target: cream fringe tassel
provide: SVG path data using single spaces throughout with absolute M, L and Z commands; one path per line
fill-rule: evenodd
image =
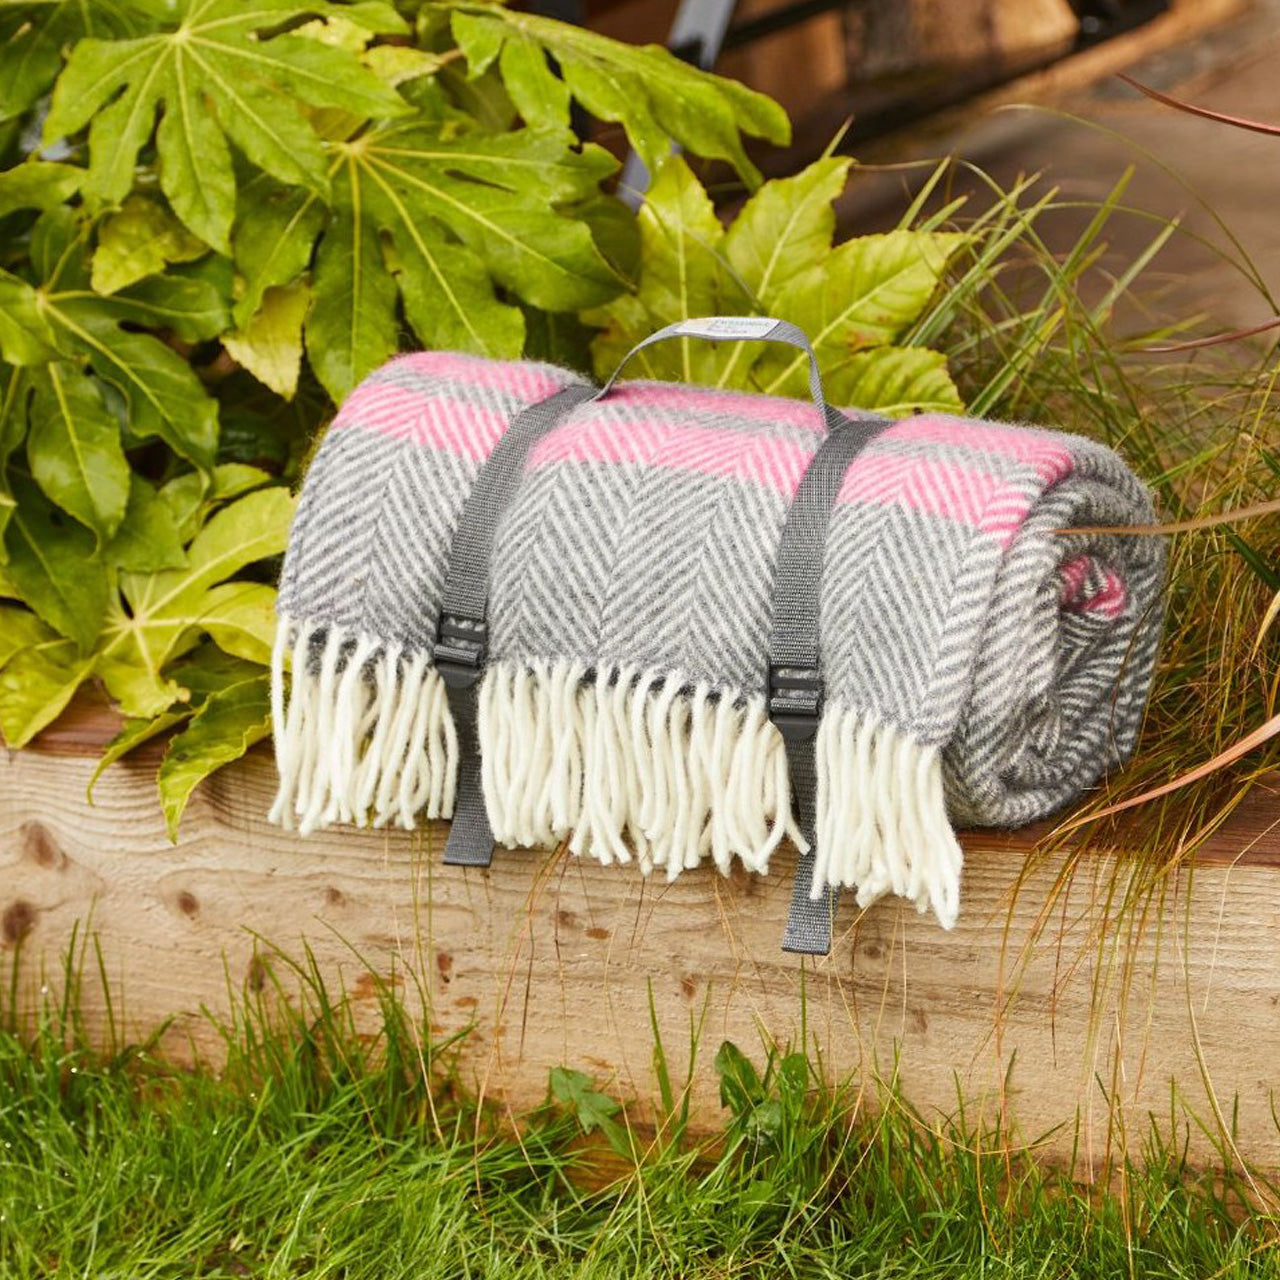
M 457 742 L 444 684 L 422 651 L 408 657 L 399 645 L 387 646 L 371 638 L 282 619 L 278 627 L 272 671 L 274 741 L 280 784 L 269 820 L 305 833 L 334 822 L 413 828 L 419 818 L 446 818 L 453 810 Z M 292 670 L 287 706 L 284 694 L 286 667 Z
M 816 740 L 817 782 L 816 856 L 812 894 L 816 899 L 826 884 L 856 890 L 859 906 L 866 907 L 888 892 L 910 899 L 921 913 L 932 909 L 944 929 L 954 927 L 958 913 L 962 851 L 946 816 L 939 748 L 923 745 L 877 716 L 836 704 L 826 706 Z
M 604 864 L 637 862 L 643 873 L 663 867 L 669 881 L 708 857 L 726 874 L 736 856 L 750 871 L 767 872 L 769 857 L 784 838 L 805 844 L 791 816 L 789 781 L 784 745 L 765 715 L 763 698 L 735 699 L 714 694 L 709 684 L 689 684 L 680 676 L 624 668 L 590 677 L 583 663 L 536 661 L 530 665 L 498 663 L 489 668 L 481 687 L 479 713 L 483 786 L 492 830 L 501 844 L 530 847 L 553 845 L 567 838 L 571 852 L 592 856 Z
M 767 718 L 763 697 L 729 698 L 677 675 L 623 668 L 593 675 L 581 661 L 491 664 L 479 689 L 479 726 L 483 788 L 495 839 L 506 846 L 545 847 L 567 840 L 570 850 L 607 864 L 636 862 L 644 873 L 663 867 L 669 881 L 708 857 L 726 874 L 736 857 L 751 871 L 767 872 L 770 856 L 784 838 L 806 847 L 791 814 L 789 775 L 783 741 Z M 270 820 L 307 832 L 334 822 L 412 828 L 420 818 L 447 818 L 453 811 L 457 741 L 443 683 L 422 652 L 413 654 L 362 635 L 281 620 L 273 660 L 273 714 L 280 785 Z M 818 776 L 815 896 L 828 884 L 855 889 L 864 907 L 888 892 L 904 896 L 951 928 L 958 910 L 961 852 L 946 817 L 939 754 L 872 715 L 836 705 L 827 707 L 816 740 Z M 292 673 L 289 699 L 283 694 L 289 667 Z

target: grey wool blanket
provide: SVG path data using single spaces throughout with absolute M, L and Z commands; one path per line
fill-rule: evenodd
M 576 406 L 533 446 L 496 533 L 489 604 L 489 659 L 479 691 L 478 725 L 484 801 L 495 838 L 509 846 L 549 846 L 674 877 L 709 860 L 726 873 L 735 860 L 761 874 L 784 837 L 806 846 L 792 809 L 786 752 L 765 705 L 773 572 L 786 512 L 822 436 L 822 416 L 807 402 L 638 381 Z M 1149 493 L 1112 450 L 1071 434 L 928 414 L 895 423 L 878 433 L 845 471 L 828 526 L 818 617 L 825 699 L 814 745 L 817 772 L 815 896 L 830 886 L 853 888 L 864 905 L 887 893 L 903 895 L 950 927 L 958 912 L 962 855 L 952 825 L 1020 826 L 1079 796 L 1132 750 L 1140 726 L 1160 634 L 1164 549 L 1159 537 L 1070 531 L 1153 522 Z M 272 816 L 305 832 L 330 823 L 407 826 L 453 813 L 460 742 L 433 654 L 451 538 L 481 466 L 519 411 L 581 379 L 558 367 L 430 352 L 399 357 L 367 378 L 344 403 L 309 469 L 283 570 L 274 676 L 274 722 L 280 786 Z

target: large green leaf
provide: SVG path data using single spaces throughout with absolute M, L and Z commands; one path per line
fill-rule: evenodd
M 0 121 L 24 113 L 50 88 L 62 64 L 63 51 L 85 36 L 111 37 L 139 31 L 145 18 L 144 5 L 127 0 L 61 0 L 55 3 L 15 3 L 10 0 L 0 6 Z
M 40 285 L 43 291 L 78 289 L 89 289 L 90 279 L 86 249 L 91 224 L 84 209 L 60 206 L 44 211 L 31 230 L 29 244 L 30 271 L 25 274 Z
M 13 365 L 22 366 L 40 364 L 56 357 L 55 339 L 37 291 L 28 283 L 0 268 L 0 357 Z
M 110 606 L 104 630 L 99 670 L 109 690 L 129 716 L 149 717 L 159 713 L 181 696 L 181 687 L 165 670 L 169 662 L 208 630 L 237 656 L 264 657 L 265 630 L 262 620 L 270 604 L 271 587 L 239 582 L 221 587 L 247 566 L 283 552 L 295 503 L 287 490 L 277 487 L 248 494 L 214 514 L 191 542 L 185 567 L 148 574 L 122 573 L 120 585 L 128 607 L 117 601 Z
M 162 807 L 171 839 L 176 839 L 179 823 L 191 794 L 200 781 L 219 768 L 241 757 L 253 745 L 270 733 L 270 703 L 269 680 L 266 676 L 238 684 L 209 696 L 184 729 L 173 738 L 159 770 L 158 779 Z
M 110 577 L 106 566 L 94 553 L 94 538 L 88 531 L 60 516 L 33 485 L 26 481 L 15 483 L 16 504 L 6 531 L 5 540 L 8 553 L 7 572 L 28 605 L 59 634 L 75 642 L 81 652 L 89 653 L 99 636 L 110 596 Z
M 726 231 L 699 181 L 679 156 L 664 160 L 640 214 L 641 252 L 634 290 L 586 316 L 603 329 L 592 342 L 596 373 L 607 378 L 628 350 L 659 327 L 689 316 L 764 312 L 795 323 L 809 335 L 818 356 L 828 400 L 896 415 L 927 409 L 957 409 L 960 401 L 942 355 L 897 346 L 934 296 L 949 259 L 964 240 L 960 235 L 907 231 L 856 238 L 831 249 L 836 220 L 833 204 L 846 184 L 848 160 L 824 157 L 793 177 L 767 182 L 753 195 Z M 629 376 L 645 376 L 808 396 L 808 372 L 804 355 L 756 343 L 712 344 L 682 338 L 643 350 L 628 369 Z
M 239 463 L 224 463 L 215 467 L 209 479 L 190 473 L 179 476 L 164 485 L 157 495 L 170 511 L 184 543 L 190 541 L 215 508 L 250 491 L 263 488 L 272 482 L 272 476 L 261 468 Z
M 789 124 L 784 111 L 772 100 L 734 81 L 705 73 L 658 46 L 635 47 L 554 19 L 483 4 L 451 5 L 453 34 L 475 74 L 484 71 L 495 59 L 511 99 L 528 124 L 568 129 L 571 96 L 600 120 L 621 123 L 633 147 L 651 169 L 661 162 L 675 142 L 698 155 L 730 161 L 751 186 L 759 182 L 759 173 L 742 148 L 742 132 L 782 144 L 789 140 Z M 548 59 L 553 59 L 560 75 L 553 71 Z
M 771 314 L 782 290 L 795 276 L 825 258 L 830 249 L 837 221 L 833 204 L 846 186 L 851 159 L 825 156 L 793 177 L 774 180 L 763 185 L 744 205 L 729 228 L 724 241 L 725 257 L 738 278 L 766 314 Z
M 0 216 L 22 208 L 47 210 L 58 206 L 77 192 L 86 175 L 84 170 L 65 164 L 36 160 L 29 160 L 0 174 Z
M 899 418 L 927 412 L 957 413 L 963 409 L 963 402 L 947 370 L 947 359 L 942 353 L 920 348 L 881 347 L 853 353 L 842 361 L 830 363 L 824 369 L 825 391 L 832 403 L 874 411 L 889 418 Z
M 22 369 L 0 365 L 0 565 L 8 559 L 4 539 L 5 531 L 15 506 L 15 500 L 9 486 L 8 466 L 9 458 L 23 441 L 27 427 L 26 413 L 29 385 L 27 374 Z
M 213 588 L 205 595 L 201 611 L 200 626 L 227 655 L 264 665 L 270 662 L 276 627 L 275 610 L 276 588 L 253 582 L 230 582 Z
M 847 353 L 897 342 L 918 318 L 938 288 L 949 259 L 963 243 L 962 235 L 897 229 L 887 234 L 859 236 L 845 242 L 824 260 L 796 275 L 778 295 L 776 310 L 782 316 L 804 326 L 820 355 Z M 766 390 L 799 393 L 805 382 L 803 355 L 787 359 L 766 383 Z
M 106 201 L 117 202 L 131 189 L 136 155 L 151 133 L 157 110 L 164 107 L 156 137 L 162 188 L 179 218 L 202 240 L 227 253 L 237 190 L 228 139 L 254 164 L 283 181 L 323 189 L 327 183 L 322 143 L 297 103 L 337 108 L 366 117 L 393 117 L 410 111 L 406 103 L 346 50 L 288 33 L 264 40 L 259 33 L 307 13 L 336 8 L 319 0 L 307 5 L 283 0 L 179 0 L 168 29 L 127 40 L 85 39 L 76 44 L 56 86 L 44 129 L 46 142 L 73 134 L 91 122 L 89 191 Z
M 395 314 L 396 284 L 384 263 L 376 224 L 364 216 L 346 174 L 337 186 L 338 213 L 324 237 L 318 253 L 313 278 L 313 300 L 305 331 L 307 351 L 313 371 L 335 400 L 341 400 L 367 374 L 388 359 L 398 346 L 398 325 Z
M 102 315 L 130 325 L 171 332 L 175 337 L 187 342 L 198 342 L 222 335 L 231 320 L 222 294 L 210 280 L 192 275 L 163 274 L 150 276 L 96 303 Z M 73 294 L 60 294 L 60 300 L 71 301 Z
M 58 639 L 57 635 L 36 615 L 25 609 L 9 605 L 0 606 L 0 668 L 5 665 L 20 652 L 37 644 Z
M 259 175 L 241 188 L 233 245 L 235 263 L 245 282 L 245 288 L 235 307 L 235 320 L 238 327 L 246 326 L 259 309 L 266 289 L 294 283 L 307 268 L 311 259 L 315 240 L 326 219 L 326 208 L 314 192 L 281 184 L 265 175 Z
M 706 192 L 683 159 L 674 155 L 662 163 L 640 212 L 640 270 L 635 292 L 588 316 L 605 327 L 593 347 L 597 373 L 608 378 L 631 347 L 659 327 L 686 318 L 751 310 L 751 300 L 728 266 L 724 251 L 725 231 Z M 704 383 L 717 382 L 726 363 L 733 359 L 733 347 L 717 347 L 704 341 L 682 338 L 656 345 L 639 353 L 627 367 L 627 377 L 652 377 Z
M 123 584 L 136 609 L 144 609 L 149 601 L 177 598 L 173 593 L 182 593 L 197 587 L 203 589 L 224 581 L 250 564 L 283 552 L 296 503 L 295 498 L 285 488 L 273 487 L 240 498 L 212 516 L 192 541 L 188 549 L 188 566 L 185 570 L 148 581 L 145 590 L 132 590 L 128 581 Z
M 105 747 L 87 787 L 87 797 L 92 803 L 92 792 L 99 778 L 108 767 L 143 744 L 167 732 L 190 718 L 211 697 L 239 684 L 257 679 L 262 675 L 260 665 L 228 656 L 207 643 L 197 647 L 173 665 L 172 672 L 190 699 L 151 718 L 142 717 L 126 719 L 120 731 Z M 0 617 L 0 636 L 3 636 L 3 619 Z
M 27 456 L 33 477 L 49 498 L 96 534 L 100 543 L 112 537 L 123 518 L 129 494 L 130 470 L 121 445 L 119 423 L 106 407 L 94 381 L 65 363 L 53 362 L 33 372 L 27 444 Z
M 597 247 L 588 224 L 558 207 L 590 198 L 617 164 L 599 148 L 572 149 L 564 136 L 521 131 L 511 134 L 472 133 L 446 138 L 443 128 L 390 124 L 342 145 L 333 188 L 335 215 L 320 241 L 313 278 L 313 302 L 306 329 L 307 350 L 318 377 L 336 399 L 395 350 L 400 332 L 394 309 L 397 283 L 411 324 L 424 344 L 504 357 L 519 356 L 525 330 L 519 308 L 499 298 L 499 287 L 547 311 L 572 311 L 602 303 L 623 286 Z M 390 274 L 383 250 L 384 240 L 391 246 Z
M 163 325 L 188 338 L 206 337 L 227 321 L 226 309 L 208 282 L 154 276 L 104 300 L 89 287 L 83 230 L 70 210 L 61 209 L 41 216 L 32 234 L 32 260 L 42 282 L 38 290 L 17 277 L 0 271 L 0 354 L 14 364 L 44 363 L 59 354 L 89 363 L 94 373 L 121 397 L 131 438 L 159 437 L 176 452 L 204 469 L 212 465 L 217 435 L 217 408 L 187 361 L 161 339 L 134 328 L 140 324 Z
M 183 567 L 187 562 L 178 522 L 170 506 L 156 491 L 148 481 L 135 474 L 130 477 L 129 496 L 124 518 L 111 541 L 102 553 L 108 564 L 136 573 L 146 573 Z
M 100 379 L 112 385 L 125 401 L 130 434 L 139 439 L 159 437 L 179 454 L 204 469 L 211 465 L 217 436 L 217 408 L 186 361 L 165 344 L 150 335 L 123 329 L 115 315 L 95 298 L 70 294 L 53 294 L 48 299 L 47 314 L 70 348 L 84 354 Z
M 20 748 L 61 714 L 79 686 L 94 670 L 94 657 L 82 655 L 71 640 L 50 639 L 22 650 L 0 669 L 0 731 L 11 748 Z

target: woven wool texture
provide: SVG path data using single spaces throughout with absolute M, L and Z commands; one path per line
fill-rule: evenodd
M 490 662 L 479 696 L 485 806 L 499 842 L 532 847 L 567 840 L 574 852 L 676 874 L 705 860 L 763 871 L 784 836 L 803 843 L 792 817 L 785 750 L 764 709 L 772 575 L 786 509 L 822 436 L 818 412 L 806 402 L 634 381 L 574 410 L 535 446 L 495 540 Z M 1160 634 L 1164 549 L 1158 537 L 1063 532 L 1077 526 L 1147 524 L 1155 519 L 1148 493 L 1112 450 L 1064 433 L 925 414 L 888 427 L 849 466 L 829 527 L 819 618 L 826 697 L 818 738 L 816 895 L 827 884 L 856 889 L 862 904 L 894 891 L 954 922 L 962 868 L 951 823 L 1014 826 L 1046 815 L 1076 796 L 1132 750 L 1140 724 Z M 309 469 L 281 579 L 274 707 L 281 787 L 272 816 L 305 831 L 332 822 L 405 825 L 451 814 L 458 743 L 431 656 L 452 533 L 482 462 L 519 410 L 577 379 L 554 367 L 427 352 L 398 358 L 366 379 L 345 402 Z

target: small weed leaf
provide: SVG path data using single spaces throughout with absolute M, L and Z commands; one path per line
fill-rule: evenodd
M 623 1110 L 620 1103 L 595 1089 L 591 1078 L 579 1071 L 561 1067 L 551 1068 L 549 1075 L 550 1091 L 560 1103 L 576 1117 L 585 1135 L 598 1131 L 604 1135 L 613 1150 L 624 1156 L 632 1155 L 632 1146 L 627 1129 L 615 1119 Z
M 764 1099 L 764 1090 L 754 1065 L 732 1042 L 724 1041 L 719 1048 L 714 1059 L 714 1067 L 720 1081 L 720 1102 L 738 1119 L 746 1118 Z

